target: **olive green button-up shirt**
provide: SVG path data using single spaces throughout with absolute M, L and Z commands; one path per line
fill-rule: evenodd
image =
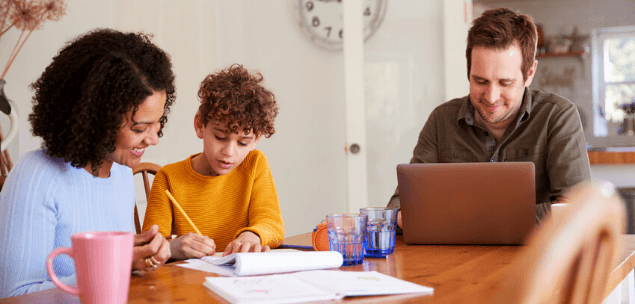
M 590 168 L 582 126 L 576 106 L 571 102 L 559 96 L 537 90 L 525 88 L 522 104 L 517 116 L 508 128 L 498 144 L 495 139 L 485 127 L 476 123 L 474 116 L 474 109 L 468 96 L 451 100 L 437 107 L 431 114 L 421 132 L 410 163 L 450 163 L 473 162 L 511 162 L 532 161 L 535 166 L 537 219 L 541 218 L 549 209 L 550 204 L 573 186 L 591 177 Z M 387 206 L 400 207 L 398 188 Z

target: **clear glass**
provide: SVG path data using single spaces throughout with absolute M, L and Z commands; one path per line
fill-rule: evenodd
M 367 215 L 368 218 L 366 232 L 366 239 L 364 243 L 365 253 L 365 257 L 380 258 L 384 258 L 388 255 L 394 253 L 397 222 L 398 209 L 394 208 L 378 207 L 370 207 L 366 208 L 361 208 L 359 213 Z
M 617 37 L 604 40 L 604 80 L 605 84 L 604 89 L 604 118 L 606 118 L 608 134 L 628 135 L 633 136 L 633 117 L 635 113 L 635 37 Z
M 604 65 L 604 74 L 605 82 L 609 83 L 618 82 L 623 82 L 627 81 L 631 82 L 635 81 L 635 37 L 621 37 L 619 38 L 614 38 L 606 39 L 604 43 L 606 55 Z
M 331 214 L 326 216 L 330 250 L 342 253 L 344 266 L 353 265 L 358 265 L 363 263 L 364 253 L 364 243 L 366 234 L 367 216 L 363 214 Z

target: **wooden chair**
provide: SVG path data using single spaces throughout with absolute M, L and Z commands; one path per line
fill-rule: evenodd
M 151 186 L 149 181 L 148 174 L 156 175 L 156 174 L 161 168 L 161 166 L 157 164 L 146 162 L 140 162 L 133 170 L 133 175 L 136 175 L 137 173 L 141 173 L 143 178 L 144 187 L 146 195 L 146 199 L 148 199 L 150 192 Z M 139 217 L 138 209 L 135 202 L 134 214 L 135 228 L 137 234 L 141 233 L 141 222 Z
M 611 183 L 595 181 L 580 185 L 568 193 L 566 206 L 553 216 L 549 216 L 530 238 L 527 245 L 511 265 L 509 275 L 502 284 L 497 303 L 601 303 L 609 293 L 607 289 L 608 279 L 619 251 L 618 243 L 625 230 L 625 212 L 623 203 Z

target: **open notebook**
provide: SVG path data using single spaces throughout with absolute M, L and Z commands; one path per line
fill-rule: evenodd
M 373 271 L 362 272 L 331 270 L 317 270 L 283 274 L 237 278 L 231 277 L 207 277 L 203 285 L 232 303 L 292 303 L 333 300 L 339 299 L 350 296 L 368 296 L 413 293 L 433 294 L 433 288 L 422 286 Z

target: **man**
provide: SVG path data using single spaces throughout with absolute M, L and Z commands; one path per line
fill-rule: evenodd
M 484 12 L 482 16 L 474 20 L 473 25 L 469 31 L 466 54 L 470 92 L 468 96 L 449 101 L 439 106 L 433 111 L 420 134 L 410 163 L 425 163 L 531 161 L 535 164 L 536 182 L 536 215 L 538 220 L 549 210 L 552 203 L 562 198 L 564 192 L 578 183 L 590 178 L 590 169 L 583 131 L 577 109 L 573 103 L 559 96 L 528 88 L 534 77 L 538 63 L 535 59 L 537 32 L 532 18 L 504 8 L 498 8 Z M 398 189 L 389 202 L 389 207 L 400 207 Z M 401 215 L 399 211 L 399 225 L 401 228 Z

